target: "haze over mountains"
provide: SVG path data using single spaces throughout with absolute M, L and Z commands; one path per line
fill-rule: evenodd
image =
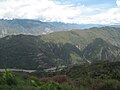
M 56 30 L 56 27 L 53 26 L 44 22 L 39 21 L 35 20 L 30 20 L 24 19 L 20 20 L 20 19 L 9 20 L 5 20 L 1 19 L 0 22 L 0 36 L 3 37 L 9 35 L 11 35 L 15 34 L 13 35 L 22 34 L 30 34 L 37 35 L 41 34 L 48 33 L 52 32 Z
M 0 37 L 3 37 L 9 35 L 25 34 L 34 35 L 38 35 L 45 34 L 53 32 L 64 31 L 75 29 L 80 29 L 92 27 L 97 26 L 101 26 L 103 25 L 95 24 L 71 24 L 67 23 L 55 22 L 42 22 L 38 20 L 22 19 L 18 19 L 8 20 L 0 19 Z

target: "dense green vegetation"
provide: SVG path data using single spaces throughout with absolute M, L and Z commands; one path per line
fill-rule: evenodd
M 28 69 L 37 69 L 48 68 L 65 65 L 70 66 L 68 65 L 80 64 L 89 63 L 97 61 L 107 61 L 105 60 L 112 61 L 119 61 L 120 55 L 120 48 L 117 46 L 115 46 L 108 42 L 100 38 L 97 38 L 95 39 L 90 43 L 82 50 L 81 51 L 79 47 L 69 43 L 62 43 L 46 42 L 37 36 L 27 35 L 11 35 L 13 36 L 8 36 L 0 39 L 0 68 L 4 68 L 5 66 L 9 68 Z
M 29 74 L 21 73 L 17 73 L 13 72 L 15 73 L 8 71 L 6 68 L 5 71 L 6 72 L 0 73 L 0 90 L 79 90 L 76 88 L 74 87 L 76 86 L 72 86 L 67 83 L 61 83 L 61 84 L 54 81 L 50 80 L 46 82 L 43 81 L 39 81 L 41 80 L 33 76 L 27 75 Z
M 40 37 L 29 35 L 18 35 L 14 36 L 8 36 L 4 38 L 0 39 L 0 67 L 3 68 L 5 66 L 9 68 L 17 68 L 22 69 L 20 68 L 29 69 L 35 69 L 44 68 L 48 68 L 61 65 L 71 64 L 73 60 L 73 56 L 75 55 L 79 57 L 80 58 L 79 61 L 84 62 L 80 57 L 81 53 L 81 52 L 77 47 L 73 45 L 68 43 L 64 44 L 61 43 L 57 44 L 56 44 L 52 42 L 45 42 L 42 40 L 38 38 Z M 72 58 L 71 56 L 72 53 Z
M 66 75 L 72 78 L 72 77 L 75 78 L 84 77 L 82 78 L 87 77 L 88 77 L 96 79 L 113 79 L 120 80 L 120 62 L 114 62 L 105 61 L 101 62 L 96 62 L 91 64 L 87 64 L 74 66 L 70 68 L 71 67 L 66 68 L 65 71 L 63 69 L 62 73 L 66 72 L 65 73 Z
M 61 43 L 57 43 L 57 44 L 53 42 L 46 42 L 42 40 L 38 37 L 37 36 L 25 35 L 18 35 L 14 36 L 14 35 L 12 36 L 8 36 L 4 38 L 0 39 L 0 67 L 2 68 L 6 67 L 5 66 L 9 68 L 28 69 L 36 69 L 49 68 L 57 66 L 68 65 L 66 66 L 77 64 L 81 64 L 94 62 L 99 61 L 107 61 L 105 60 L 114 61 L 119 61 L 120 55 L 120 48 L 111 44 L 100 38 L 96 38 L 94 41 L 89 44 L 82 50 L 79 49 L 79 48 L 72 44 L 68 43 L 65 44 Z
M 65 69 L 61 72 L 55 72 L 56 74 L 51 75 L 49 74 L 43 76 L 45 77 L 34 76 L 30 74 L 24 73 L 12 72 L 6 69 L 5 70 L 3 73 L 0 73 L 0 90 L 120 90 L 120 62 L 96 62 L 98 63 L 90 64 L 92 65 L 88 64 L 78 66 L 74 66 L 70 68 L 69 67 Z M 51 73 L 50 71 L 49 73 Z
M 80 88 L 78 89 L 81 90 L 119 90 L 120 88 L 120 62 L 112 62 L 104 61 L 102 62 L 98 62 L 90 64 L 78 65 L 77 67 L 76 65 L 71 67 L 65 68 L 63 71 L 55 73 L 51 73 L 47 74 L 47 76 L 61 75 L 65 75 L 67 77 L 72 78 L 69 80 L 65 80 L 68 82 L 73 83 L 74 86 Z M 65 79 L 63 80 L 62 78 L 63 82 Z M 81 88 L 83 88 L 83 89 L 79 89 Z M 60 76 L 58 77 L 61 78 Z M 71 80 L 73 81 L 70 81 Z
M 103 61 L 105 62 L 98 62 L 88 65 L 90 64 L 84 65 L 76 66 L 69 68 L 62 72 L 65 72 L 67 76 L 71 77 L 72 78 L 76 78 L 76 83 L 81 83 L 82 85 L 86 85 L 85 86 L 90 88 L 91 86 L 92 90 L 119 90 L 120 88 L 120 62 L 107 62 Z
M 119 52 L 120 54 L 120 48 L 109 43 L 100 38 L 96 38 L 92 43 L 88 44 L 86 48 L 84 49 L 82 53 L 84 58 L 92 62 L 101 61 L 119 61 L 120 56 Z

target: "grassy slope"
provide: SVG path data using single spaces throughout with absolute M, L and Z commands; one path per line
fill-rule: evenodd
M 41 38 L 46 41 L 52 41 L 57 43 L 60 42 L 64 43 L 68 42 L 66 43 L 71 43 L 75 45 L 79 45 L 80 48 L 83 48 L 93 40 L 96 38 L 102 38 L 104 40 L 109 42 L 113 44 L 113 45 L 120 46 L 120 28 L 104 27 L 100 28 L 92 28 L 85 30 L 73 30 L 71 31 L 57 32 L 45 35 L 44 34 Z

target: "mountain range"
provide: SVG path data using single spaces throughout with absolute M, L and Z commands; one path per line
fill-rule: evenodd
M 29 34 L 36 35 L 49 33 L 54 31 L 55 29 L 56 31 L 56 27 L 53 26 L 44 22 L 43 22 L 36 20 L 31 20 L 25 19 L 19 20 L 21 19 L 6 20 L 1 19 L 0 22 L 0 37 L 3 37 L 9 35 L 25 34 Z
M 22 19 L 14 19 L 10 20 L 0 19 L 0 37 L 4 37 L 8 35 L 16 35 L 20 34 L 35 35 L 47 34 L 49 33 L 61 31 L 66 31 L 74 29 L 80 29 L 100 26 L 104 26 L 103 25 L 93 24 L 72 24 L 68 23 L 56 22 L 43 22 L 38 20 Z
M 81 30 L 76 30 L 66 31 L 56 32 L 44 35 L 40 35 L 36 36 L 32 35 L 25 35 L 21 34 L 17 35 L 9 35 L 0 39 L 0 68 L 9 67 L 7 68 L 32 69 L 48 68 L 61 66 L 66 65 L 66 66 L 78 64 L 91 63 L 99 61 L 119 61 L 120 55 L 120 28 L 116 27 L 95 27 L 93 28 Z

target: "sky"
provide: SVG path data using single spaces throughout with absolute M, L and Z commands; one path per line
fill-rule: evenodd
M 85 24 L 120 24 L 120 0 L 0 0 L 0 19 L 34 19 L 43 21 L 58 22 L 70 23 Z

